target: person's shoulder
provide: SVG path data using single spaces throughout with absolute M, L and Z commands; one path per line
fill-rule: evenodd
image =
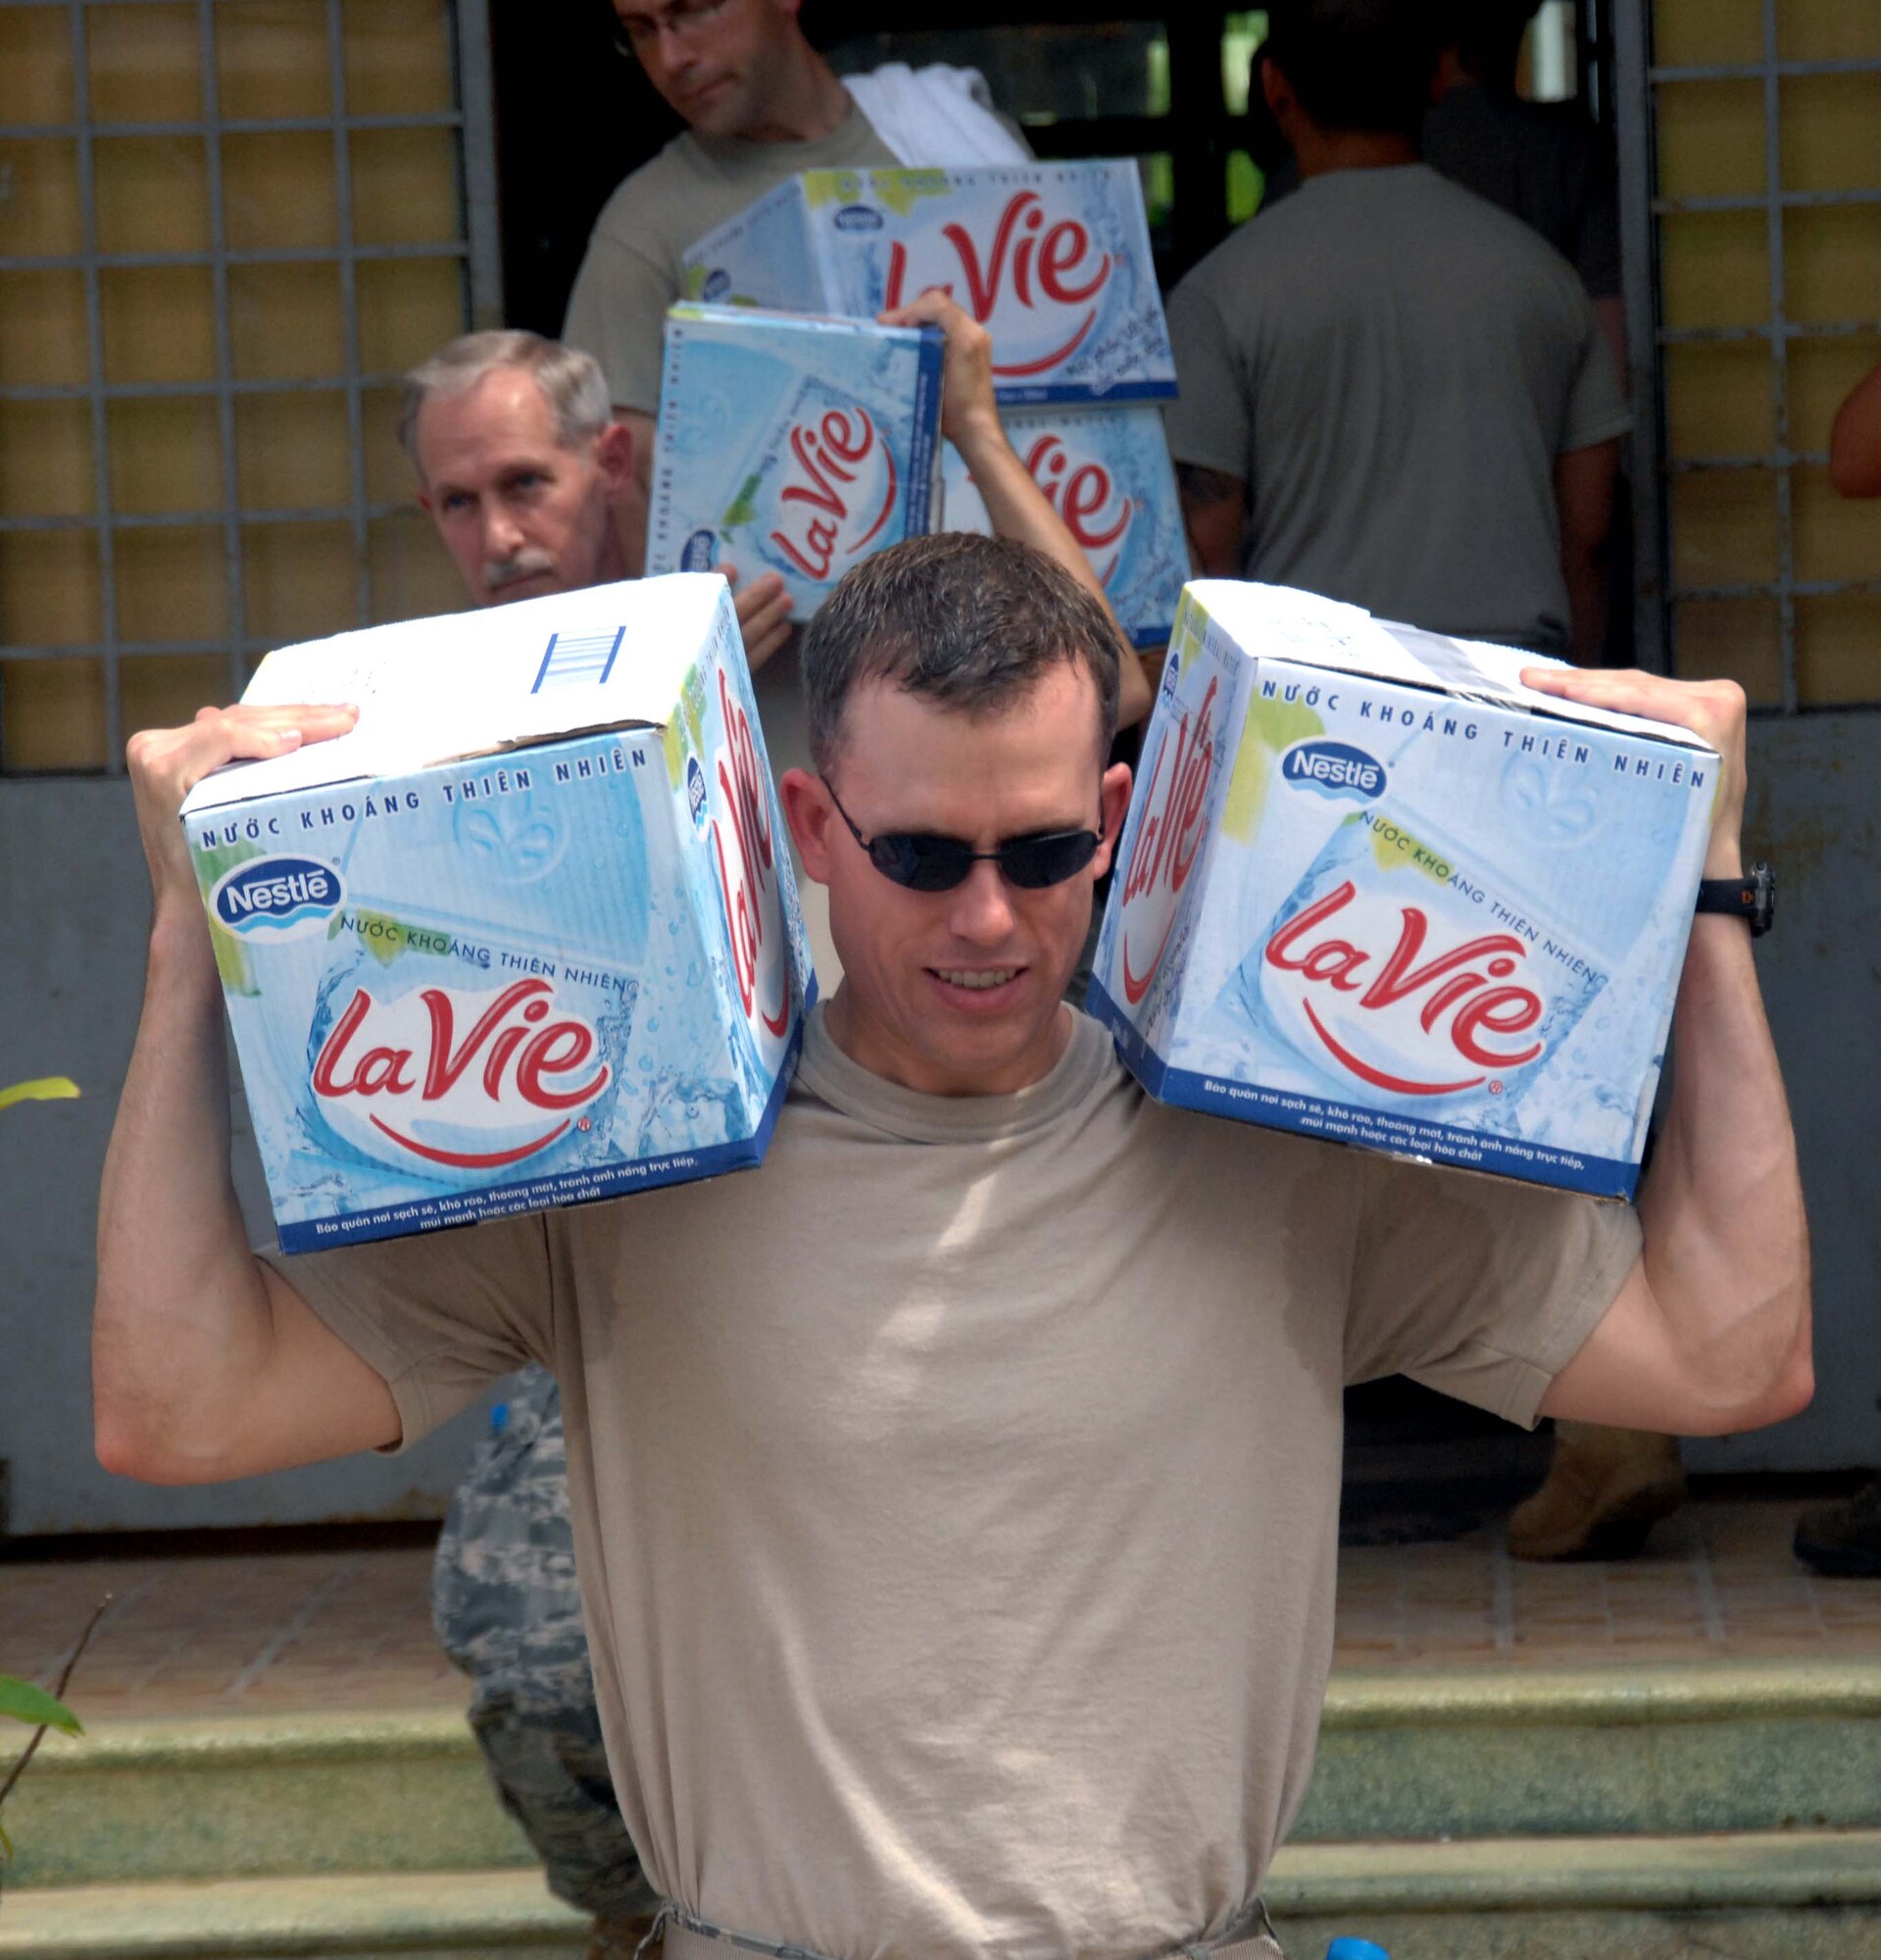
M 1525 284 L 1540 294 L 1572 297 L 1583 295 L 1579 275 L 1569 261 L 1530 223 L 1471 189 L 1427 169 L 1419 172 L 1418 193 L 1428 236 L 1501 263 L 1513 275 L 1517 288 Z
M 1426 164 L 1419 167 L 1410 187 L 1426 223 L 1465 233 L 1506 253 L 1547 261 L 1559 260 L 1559 256 L 1528 222 L 1467 185 L 1457 182 Z
M 1293 251 L 1302 237 L 1311 234 L 1311 220 L 1303 230 L 1300 214 L 1305 201 L 1297 191 L 1258 210 L 1200 259 L 1179 283 L 1204 291 L 1241 283 L 1251 270 Z
M 653 227 L 648 220 L 696 184 L 702 168 L 698 146 L 689 131 L 681 131 L 647 161 L 623 177 L 606 199 L 593 228 L 595 236 L 624 239 L 638 238 Z

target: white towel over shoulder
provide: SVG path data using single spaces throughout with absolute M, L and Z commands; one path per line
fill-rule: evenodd
M 985 77 L 975 69 L 934 63 L 916 70 L 903 63 L 891 63 L 846 79 L 845 85 L 885 145 L 906 168 L 961 168 L 1032 162 L 1026 146 L 995 112 Z

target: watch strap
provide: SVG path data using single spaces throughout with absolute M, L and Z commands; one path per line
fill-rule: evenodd
M 1759 862 L 1748 868 L 1740 878 L 1700 880 L 1695 910 L 1744 918 L 1755 938 L 1768 932 L 1774 920 L 1774 876 L 1768 864 Z

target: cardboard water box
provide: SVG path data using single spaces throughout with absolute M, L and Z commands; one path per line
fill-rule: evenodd
M 727 586 L 716 575 L 630 582 L 345 635 L 270 654 L 243 699 L 260 704 L 356 701 L 362 715 L 345 737 L 213 774 L 188 795 L 181 812 L 204 899 L 281 1246 L 290 1252 L 595 1199 L 755 1164 L 763 1157 L 814 993 L 792 874 Z
M 1568 705 L 1518 685 L 1532 656 L 1385 625 L 1360 610 L 1282 588 L 1205 580 L 1185 590 L 1101 937 L 1090 999 L 1139 1079 L 1159 1100 L 1329 1139 L 1610 1198 L 1631 1195 L 1664 1050 L 1720 773 L 1716 756 L 1682 728 Z
M 1002 402 L 1033 402 L 1169 397 L 1176 393 L 1174 364 L 1155 273 L 1140 179 L 1133 162 L 1038 163 L 967 169 L 801 172 L 688 248 L 683 259 L 683 291 L 692 299 L 873 318 L 935 285 L 948 290 L 992 334 L 995 387 Z
M 1132 643 L 1142 648 L 1166 643 L 1189 565 L 1187 539 L 1160 409 L 1152 403 L 1009 409 L 1001 413 L 1008 438 L 1087 556 Z M 973 479 L 953 444 L 943 444 L 944 521 L 947 529 L 991 535 L 992 526 Z
M 647 571 L 703 570 L 730 561 L 748 580 L 769 570 L 781 574 L 791 595 L 793 619 L 808 619 L 848 567 L 869 553 L 932 529 L 939 512 L 942 335 L 934 328 L 884 328 L 870 322 L 681 304 L 668 310 L 645 559 Z

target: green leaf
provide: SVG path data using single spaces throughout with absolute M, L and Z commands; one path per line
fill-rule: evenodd
M 63 1703 L 44 1690 L 11 1676 L 0 1675 L 0 1714 L 30 1726 L 49 1726 L 68 1736 L 75 1736 L 83 1733 L 79 1721 Z
M 54 1076 L 16 1083 L 0 1090 L 0 1110 L 21 1102 L 60 1100 L 79 1097 L 80 1091 L 69 1078 Z

